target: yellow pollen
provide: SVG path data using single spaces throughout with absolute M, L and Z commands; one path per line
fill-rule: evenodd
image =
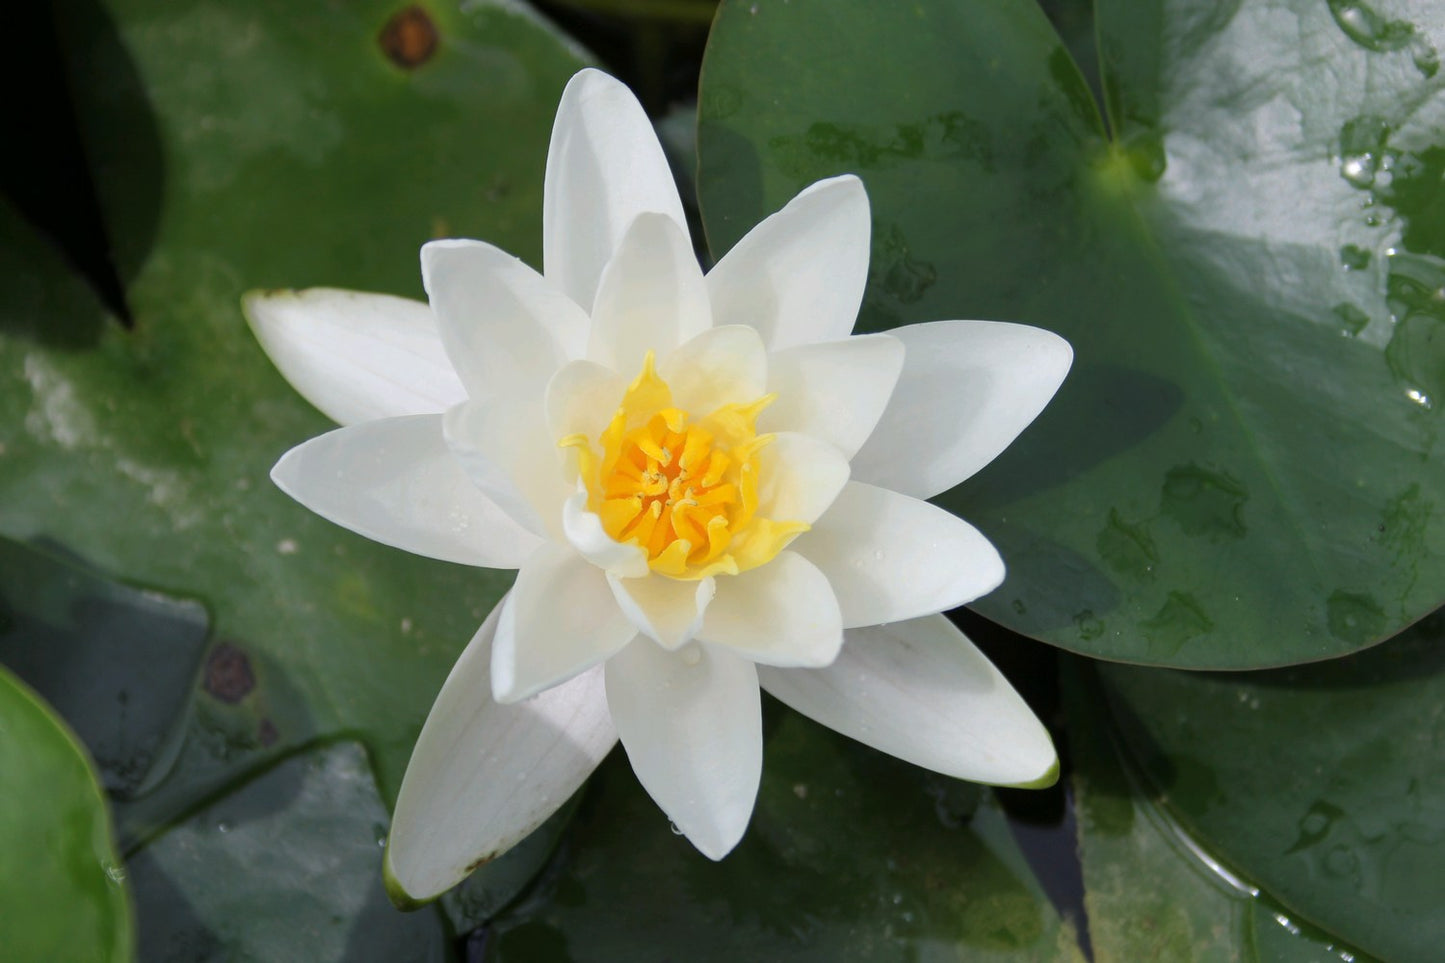
M 769 394 L 740 404 L 726 404 L 699 418 L 674 406 L 671 390 L 655 371 L 653 354 L 649 351 L 640 374 L 627 389 L 617 412 L 596 440 L 573 434 L 560 440 L 559 446 L 576 450 L 578 472 L 588 494 L 588 506 L 612 538 L 644 548 L 653 572 L 674 578 L 694 580 L 721 573 L 735 574 L 766 563 L 809 526 L 805 523 L 768 519 L 757 514 L 760 456 L 773 436 L 756 432 L 756 418 L 775 397 Z

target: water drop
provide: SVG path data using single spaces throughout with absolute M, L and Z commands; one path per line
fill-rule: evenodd
M 1190 593 L 1171 591 L 1158 612 L 1150 618 L 1140 623 L 1149 641 L 1156 649 L 1171 653 L 1178 651 L 1184 643 L 1213 629 L 1214 624 L 1200 604 Z
M 1244 537 L 1246 530 L 1242 512 L 1250 494 L 1241 482 L 1224 472 L 1211 470 L 1196 464 L 1175 466 L 1166 473 L 1161 492 L 1161 506 L 1165 514 L 1173 518 L 1188 536 L 1207 536 L 1213 540 Z
M 1344 876 L 1353 875 L 1358 867 L 1358 858 L 1354 852 L 1342 845 L 1337 845 L 1330 850 L 1326 856 L 1324 863 L 1325 872 L 1333 876 Z
M 1356 0 L 1329 0 L 1329 8 L 1336 23 L 1349 39 L 1365 49 L 1375 52 L 1389 52 L 1403 49 L 1414 41 L 1417 32 L 1412 24 L 1403 21 L 1391 20 L 1375 11 L 1370 5 Z
M 1352 337 L 1359 335 L 1369 323 L 1370 318 L 1366 313 L 1356 306 L 1346 303 L 1339 303 L 1331 311 L 1342 322 L 1342 334 Z
M 1326 601 L 1326 622 L 1332 634 L 1345 642 L 1358 645 L 1368 642 L 1382 634 L 1385 628 L 1386 616 L 1378 602 L 1368 595 L 1336 589 Z
M 217 831 L 223 834 L 228 833 L 231 828 L 230 824 L 224 821 L 219 821 L 216 825 Z
M 675 835 L 681 836 L 684 835 L 683 831 L 674 823 L 670 822 L 669 825 L 670 831 Z
M 1357 245 L 1347 244 L 1339 249 L 1340 263 L 1345 270 L 1362 270 L 1368 266 L 1372 257 L 1369 251 Z
M 126 880 L 127 876 L 124 867 L 116 864 L 107 864 L 105 867 L 105 872 L 108 878 L 112 883 L 119 884 L 123 884 Z
M 1422 312 L 1408 315 L 1397 325 L 1386 350 L 1386 360 L 1392 373 L 1403 389 L 1407 398 L 1423 408 L 1432 409 L 1436 399 L 1445 398 L 1445 323 L 1438 317 Z
M 685 664 L 689 666 L 695 666 L 700 663 L 702 654 L 699 646 L 694 643 L 689 643 L 682 651 L 682 658 Z
M 1440 66 L 1440 60 L 1437 50 L 1423 35 L 1417 34 L 1410 45 L 1410 51 L 1413 63 L 1417 70 L 1426 78 L 1432 78 L 1438 73 Z

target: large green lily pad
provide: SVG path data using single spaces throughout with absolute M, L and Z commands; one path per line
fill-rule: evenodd
M 125 874 L 115 849 L 103 794 L 83 749 L 50 708 L 12 674 L 0 666 L 0 772 L 4 772 L 5 790 L 0 796 L 0 905 L 5 908 L 4 940 L 5 958 L 16 963 L 48 963 L 59 960 L 125 963 L 133 958 L 133 936 Z
M 5 227 L 6 276 L 25 280 L 7 291 L 0 317 L 0 531 L 15 537 L 45 536 L 103 569 L 160 590 L 201 600 L 213 615 L 214 636 L 253 668 L 266 662 L 273 698 L 291 693 L 295 720 L 247 737 L 273 753 L 329 732 L 355 732 L 372 752 L 385 799 L 393 797 L 420 723 L 451 662 L 511 577 L 432 562 L 373 544 L 312 516 L 270 486 L 268 468 L 286 448 L 331 427 L 273 371 L 240 317 L 239 297 L 248 287 L 329 284 L 418 295 L 417 248 L 433 234 L 478 234 L 528 256 L 540 248 L 541 179 L 552 107 L 579 59 L 555 33 L 522 10 L 481 4 L 460 12 L 377 2 L 299 7 L 285 2 L 118 0 L 104 8 L 69 0 L 56 6 L 81 124 L 136 327 L 130 334 L 104 322 L 59 265 L 12 224 Z
M 1197 844 L 1153 796 L 1125 759 L 1093 669 L 1075 660 L 1062 668 L 1070 735 L 1071 777 L 1078 817 L 1079 849 L 1085 884 L 1085 902 L 1095 963 L 1133 963 L 1140 960 L 1188 960 L 1200 963 L 1336 963 L 1343 958 L 1368 963 L 1371 958 L 1284 910 L 1267 894 L 1232 872 Z
M 724 3 L 708 48 L 700 95 L 700 202 L 716 255 L 811 180 L 851 170 L 864 178 L 874 206 L 873 264 L 862 317 L 864 329 L 960 316 L 1038 323 L 1070 338 L 1077 363 L 1054 404 L 1006 455 L 939 501 L 978 524 L 1002 549 L 1010 577 L 979 609 L 1014 629 L 1095 657 L 1187 667 L 1260 667 L 1328 658 L 1377 643 L 1439 605 L 1445 585 L 1445 476 L 1434 456 L 1445 407 L 1445 208 L 1439 203 L 1445 105 L 1432 48 L 1445 41 L 1445 13 L 1427 1 L 1392 3 L 1388 17 L 1358 3 L 1264 0 L 1203 7 L 1181 0 L 1103 2 L 1097 11 L 1108 125 L 1059 37 L 1030 0 L 881 4 L 860 0 L 742 0 Z
M 1445 940 L 1445 885 L 1438 869 L 1445 861 L 1445 615 L 1436 614 L 1400 637 L 1364 653 L 1327 663 L 1251 674 L 1203 674 L 1111 665 L 1102 670 L 1119 728 L 1147 786 L 1158 793 L 1165 810 L 1223 862 L 1281 902 L 1285 916 L 1313 924 L 1361 950 L 1387 960 L 1432 960 Z

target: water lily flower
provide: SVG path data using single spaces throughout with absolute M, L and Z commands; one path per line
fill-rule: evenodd
M 424 725 L 402 784 L 385 856 L 389 890 L 400 903 L 432 898 L 532 831 L 576 790 L 619 738 L 640 781 L 677 829 L 714 860 L 738 844 L 754 807 L 763 760 L 759 687 L 819 722 L 898 757 L 949 775 L 997 785 L 1049 784 L 1057 761 L 1048 734 L 1000 673 L 940 614 L 996 588 L 1005 570 L 994 547 L 973 526 L 925 501 L 982 469 L 1031 422 L 1059 386 L 1073 358 L 1067 342 L 1035 327 L 980 321 L 944 321 L 851 336 L 867 276 L 871 214 L 862 181 L 846 175 L 815 183 L 754 229 L 705 276 L 695 259 L 675 184 L 647 117 L 624 85 L 585 69 L 564 90 L 544 172 L 544 273 L 479 240 L 435 240 L 421 250 L 428 305 L 387 296 L 322 289 L 249 295 L 244 307 L 259 341 L 293 386 L 343 427 L 291 449 L 273 469 L 274 482 L 310 509 L 365 536 L 415 553 L 468 565 L 518 569 L 515 583 L 460 656 Z

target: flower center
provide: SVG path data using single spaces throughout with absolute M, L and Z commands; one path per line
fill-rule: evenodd
M 745 404 L 726 404 L 698 419 L 673 404 L 670 387 L 655 372 L 653 355 L 649 351 L 641 373 L 628 388 L 618 410 L 595 444 L 580 434 L 561 439 L 560 445 L 577 450 L 579 475 L 588 493 L 588 504 L 612 539 L 644 548 L 652 571 L 678 579 L 698 579 L 718 573 L 736 574 L 764 563 L 809 526 L 800 522 L 781 522 L 759 516 L 759 484 L 764 462 L 762 453 L 774 436 L 755 432 L 756 417 L 774 400 L 770 394 Z

